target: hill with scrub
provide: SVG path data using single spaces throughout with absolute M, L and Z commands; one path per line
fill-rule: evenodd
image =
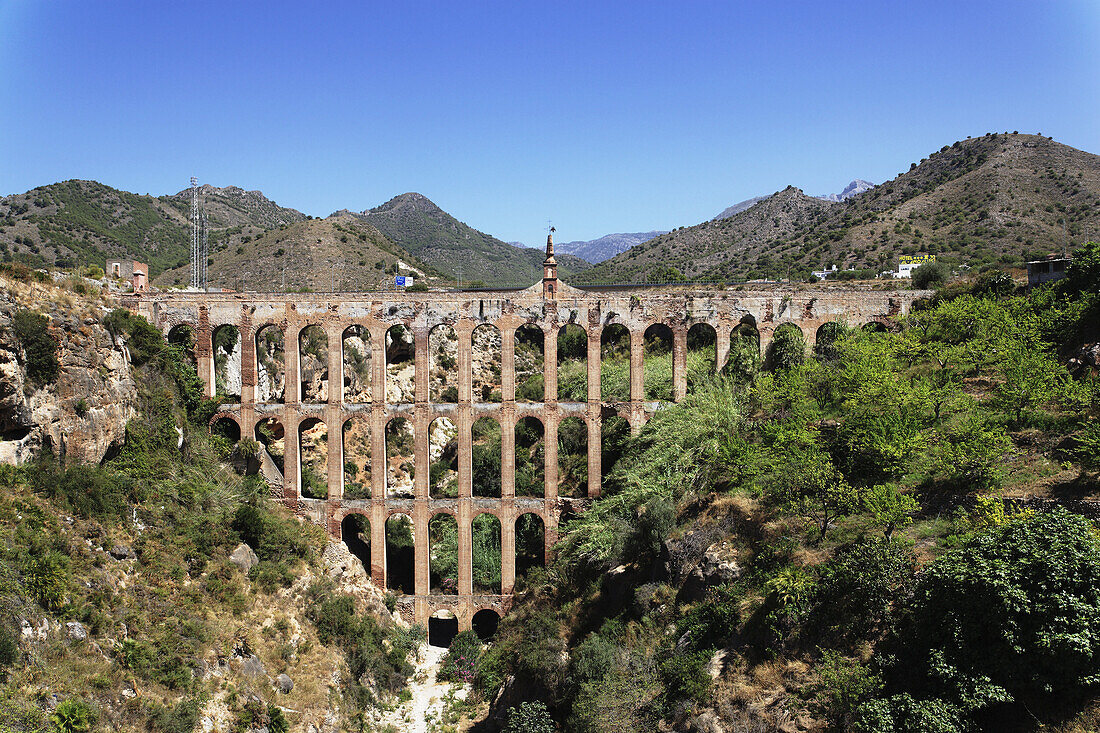
M 381 232 L 392 242 L 451 278 L 456 278 L 460 272 L 466 282 L 480 281 L 486 284 L 527 286 L 541 279 L 544 253 L 541 249 L 515 247 L 465 224 L 441 209 L 420 193 L 405 193 L 358 215 Z M 589 266 L 583 259 L 570 255 L 558 257 L 559 276 L 566 277 Z
M 993 133 L 944 146 L 893 179 L 846 200 L 834 203 L 807 196 L 791 186 L 731 216 L 677 229 L 639 245 L 591 269 L 585 276 L 597 280 L 634 281 L 686 278 L 724 281 L 808 275 L 810 270 L 832 266 L 862 270 L 868 276 L 896 267 L 899 255 L 929 253 L 950 264 L 977 266 L 988 264 L 1019 266 L 1025 261 L 1059 251 L 1100 229 L 1100 157 L 1035 134 Z
M 190 248 L 190 189 L 171 196 L 154 197 L 118 190 L 94 181 L 71 180 L 0 198 L 0 252 L 5 260 L 35 267 L 47 266 L 57 268 L 91 265 L 102 267 L 108 258 L 133 259 L 148 263 L 152 275 L 188 263 Z M 236 187 L 221 188 L 205 185 L 200 188 L 206 210 L 211 241 L 238 242 L 270 228 L 306 219 L 300 212 L 276 205 L 257 191 L 245 191 Z
M 240 237 L 228 237 L 211 242 L 207 273 L 209 286 L 233 290 L 276 291 L 356 291 L 377 289 L 392 284 L 395 274 L 410 275 L 418 280 L 437 273 L 432 267 L 394 245 L 374 227 L 354 216 L 334 215 L 324 219 L 309 219 Z M 190 276 L 190 265 L 164 271 L 154 282 L 160 287 L 187 286 Z

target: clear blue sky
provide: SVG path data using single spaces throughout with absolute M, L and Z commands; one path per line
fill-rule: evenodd
M 738 200 L 795 185 L 812 194 L 838 191 L 855 176 L 881 183 L 953 140 L 994 131 L 1039 132 L 1076 147 L 1100 154 L 1100 4 L 1090 0 L 1030 2 L 542 2 L 350 2 L 312 3 L 0 0 L 0 195 L 68 178 L 93 178 L 124 190 L 162 194 L 182 190 L 192 174 L 209 183 L 259 189 L 279 203 L 322 217 L 341 207 L 362 211 L 405 191 L 419 191 L 462 220 L 503 239 L 538 244 L 551 217 L 561 241 L 698 223 Z

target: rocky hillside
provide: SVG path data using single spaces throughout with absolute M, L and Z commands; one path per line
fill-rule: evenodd
M 172 196 L 155 197 L 121 191 L 94 181 L 71 180 L 0 198 L 0 253 L 6 261 L 14 261 L 33 266 L 71 267 L 81 265 L 104 265 L 107 258 L 131 258 L 148 263 L 154 276 L 166 269 L 183 265 L 189 258 L 190 236 L 190 190 L 185 190 Z M 212 241 L 237 241 L 271 227 L 303 220 L 306 216 L 297 211 L 277 206 L 257 191 L 246 192 L 237 187 L 219 188 L 207 185 L 201 188 Z
M 0 463 L 22 464 L 44 449 L 70 461 L 97 463 L 123 442 L 125 423 L 137 414 L 136 384 L 123 345 L 101 325 L 108 304 L 97 296 L 83 296 L 34 280 L 6 282 L 0 293 L 0 381 Z
M 462 223 L 419 193 L 404 193 L 377 207 L 362 212 L 359 216 L 380 231 L 391 241 L 451 278 L 460 270 L 464 281 L 481 281 L 488 284 L 530 285 L 540 279 L 544 252 L 539 249 L 515 247 Z M 588 267 L 588 263 L 576 257 L 565 255 L 559 258 L 559 275 L 564 277 Z
M 625 279 L 659 275 L 674 267 L 688 278 L 737 279 L 786 276 L 789 267 L 797 275 L 827 264 L 874 271 L 896 267 L 898 255 L 931 252 L 948 261 L 972 266 L 988 263 L 1016 264 L 1081 241 L 1089 231 L 1100 232 L 1100 158 L 1041 136 L 997 133 L 956 142 L 911 165 L 909 171 L 839 204 L 814 199 L 790 188 L 734 216 L 679 229 L 630 250 L 591 270 L 592 278 Z
M 395 246 L 373 226 L 354 215 L 338 214 L 324 219 L 310 219 L 247 235 L 240 233 L 211 242 L 208 281 L 211 287 L 265 291 L 299 290 L 326 291 L 333 289 L 347 291 L 374 289 L 385 283 L 392 284 L 394 275 L 400 273 L 419 279 L 435 271 L 419 259 Z M 186 264 L 163 272 L 154 282 L 160 287 L 183 286 L 189 282 L 190 265 Z
M 732 216 L 691 227 L 683 227 L 639 245 L 591 269 L 585 277 L 618 281 L 670 281 L 684 277 L 696 279 L 719 279 L 731 277 L 743 258 L 768 254 L 779 238 L 808 227 L 826 216 L 836 204 L 806 195 L 799 189 L 789 187 Z
M 393 711 L 413 669 L 408 657 L 424 637 L 393 614 L 394 600 L 370 582 L 363 565 L 341 542 L 329 542 L 321 528 L 302 522 L 265 498 L 271 489 L 255 471 L 255 442 L 234 444 L 206 428 L 216 405 L 204 399 L 192 363 L 145 321 L 117 309 L 83 280 L 45 283 L 24 269 L 8 267 L 0 279 L 0 487 L 0 636 L 0 729 L 46 733 L 93 730 L 230 733 L 264 730 L 321 733 L 370 728 L 388 711 Z

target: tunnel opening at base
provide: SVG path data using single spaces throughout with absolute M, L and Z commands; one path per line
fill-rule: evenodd
M 413 527 L 411 519 L 406 514 L 394 514 L 387 519 L 385 527 L 386 547 L 386 588 L 409 595 L 414 594 L 414 585 L 415 569 Z
M 493 639 L 499 626 L 500 618 L 499 614 L 495 611 L 491 609 L 483 609 L 474 614 L 472 621 L 472 629 L 481 641 L 488 642 Z
M 459 631 L 458 620 L 454 613 L 448 610 L 443 609 L 435 612 L 428 618 L 428 644 L 436 647 L 449 648 Z
M 341 523 L 341 538 L 351 554 L 361 562 L 368 577 L 371 577 L 371 531 L 369 519 L 361 514 L 348 514 Z
M 239 424 L 232 418 L 223 416 L 214 420 L 210 427 L 210 431 L 212 435 L 227 441 L 234 445 L 240 441 L 241 437 L 241 430 Z

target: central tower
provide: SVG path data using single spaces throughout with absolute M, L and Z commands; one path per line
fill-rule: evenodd
M 553 234 L 555 227 L 550 227 L 547 238 L 546 249 L 546 256 L 543 265 L 544 269 L 543 286 L 543 298 L 551 300 L 556 299 L 558 292 L 558 287 L 556 267 L 557 267 L 556 260 L 554 256 Z

